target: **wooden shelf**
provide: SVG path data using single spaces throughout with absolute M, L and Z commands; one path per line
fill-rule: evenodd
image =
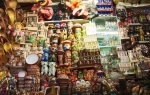
M 78 23 L 82 24 L 90 22 L 88 21 L 90 20 L 80 19 L 70 19 L 68 20 L 58 20 L 48 21 L 44 21 L 45 24 L 54 23 L 69 22 Z
M 99 66 L 101 65 L 96 65 L 98 64 L 90 66 L 86 66 L 74 67 L 69 68 L 73 70 L 86 69 L 94 69 L 98 67 Z
M 150 43 L 150 41 L 139 41 L 136 43 Z
M 105 46 L 98 46 L 101 48 L 106 48 L 117 47 L 121 47 L 121 45 L 111 46 L 107 46 L 109 45 Z

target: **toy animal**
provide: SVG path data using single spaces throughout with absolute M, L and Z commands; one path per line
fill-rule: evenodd
M 51 75 L 55 76 L 56 70 L 55 65 L 56 67 L 56 63 L 54 62 L 49 62 L 49 74 L 47 75 L 51 76 Z
M 48 62 L 46 62 L 42 61 L 41 64 L 42 65 L 41 72 L 42 76 L 44 74 L 48 74 L 48 68 L 49 70 L 48 66 Z

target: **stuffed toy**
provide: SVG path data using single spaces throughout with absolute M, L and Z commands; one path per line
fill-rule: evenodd
M 42 65 L 41 72 L 42 76 L 44 74 L 48 74 L 48 62 L 46 62 L 42 61 L 41 64 Z
M 88 14 L 88 9 L 87 11 L 86 7 L 82 2 L 82 0 L 71 0 L 71 2 L 67 2 L 66 0 L 65 5 L 71 9 L 73 17 L 74 16 L 87 16 Z
M 51 0 L 44 0 L 44 2 L 42 2 L 38 0 L 37 1 L 37 3 L 32 6 L 31 10 L 33 11 L 37 11 L 39 15 L 39 21 L 43 21 L 41 20 L 45 19 L 49 20 L 52 19 L 54 13 L 52 7 L 48 7 L 53 3 Z
M 55 76 L 56 70 L 55 65 L 56 67 L 56 63 L 54 62 L 49 62 L 49 74 L 47 75 L 51 76 L 51 75 Z

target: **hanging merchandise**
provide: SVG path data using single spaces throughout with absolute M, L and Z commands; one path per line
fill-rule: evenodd
M 65 5 L 71 9 L 72 17 L 73 18 L 83 18 L 81 19 L 86 18 L 87 18 L 88 14 L 88 11 L 86 7 L 82 2 L 82 0 L 77 0 L 79 1 L 73 0 L 69 1 L 71 2 L 66 1 L 65 4 Z
M 6 10 L 5 9 L 7 16 L 8 14 L 9 21 L 10 19 L 10 24 L 13 25 L 15 23 L 16 19 L 16 15 L 17 1 L 15 0 L 9 0 L 5 2 Z
M 51 19 L 52 19 L 54 13 L 53 12 L 52 6 L 51 8 L 50 6 L 53 2 L 50 0 L 43 0 L 45 1 L 41 3 L 41 1 L 37 0 L 37 3 L 33 5 L 31 9 L 32 11 L 36 11 L 37 12 L 39 17 L 38 16 L 38 20 L 39 22 L 44 21 L 44 19 L 50 20 Z
M 100 16 L 107 16 L 114 15 L 114 9 L 113 0 L 98 0 L 98 3 L 96 4 L 98 12 Z
M 4 17 L 5 13 L 3 9 L 0 8 L 0 21 L 1 19 L 0 26 L 1 26 L 0 29 L 1 31 L 5 31 L 6 29 L 6 23 L 7 23 L 5 18 Z

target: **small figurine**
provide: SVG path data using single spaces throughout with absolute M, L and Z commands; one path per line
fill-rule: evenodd
M 59 65 L 63 65 L 63 63 L 64 53 L 62 44 L 60 44 L 58 48 L 57 53 L 58 61 Z
M 135 39 L 134 35 L 131 35 L 131 44 L 134 45 L 135 43 Z
M 48 62 L 46 62 L 42 61 L 41 64 L 42 65 L 41 72 L 42 76 L 44 74 L 48 74 Z
M 54 62 L 49 62 L 49 76 L 53 75 L 54 76 L 55 76 L 56 70 L 55 65 L 56 67 L 56 63 Z
M 23 25 L 22 23 L 18 22 L 17 23 L 16 21 L 15 26 L 13 29 L 11 25 L 8 26 L 8 28 L 10 31 L 13 37 L 14 35 L 15 37 L 15 42 L 19 42 L 20 41 L 22 36 L 24 36 L 24 32 L 22 31 Z
M 110 95 L 118 95 L 117 90 L 113 84 L 111 87 Z
M 83 79 L 84 76 L 82 71 L 79 71 L 78 73 L 78 77 L 79 79 Z
M 140 26 L 138 27 L 140 34 L 140 41 L 144 41 L 144 36 L 145 34 L 142 28 L 142 26 Z
M 72 73 L 72 75 L 70 79 L 72 79 L 70 80 L 74 82 L 77 81 L 78 77 L 77 79 L 77 70 L 74 70 Z
M 43 50 L 44 53 L 42 57 L 42 61 L 48 61 L 49 59 L 49 54 L 50 52 L 48 44 Z

